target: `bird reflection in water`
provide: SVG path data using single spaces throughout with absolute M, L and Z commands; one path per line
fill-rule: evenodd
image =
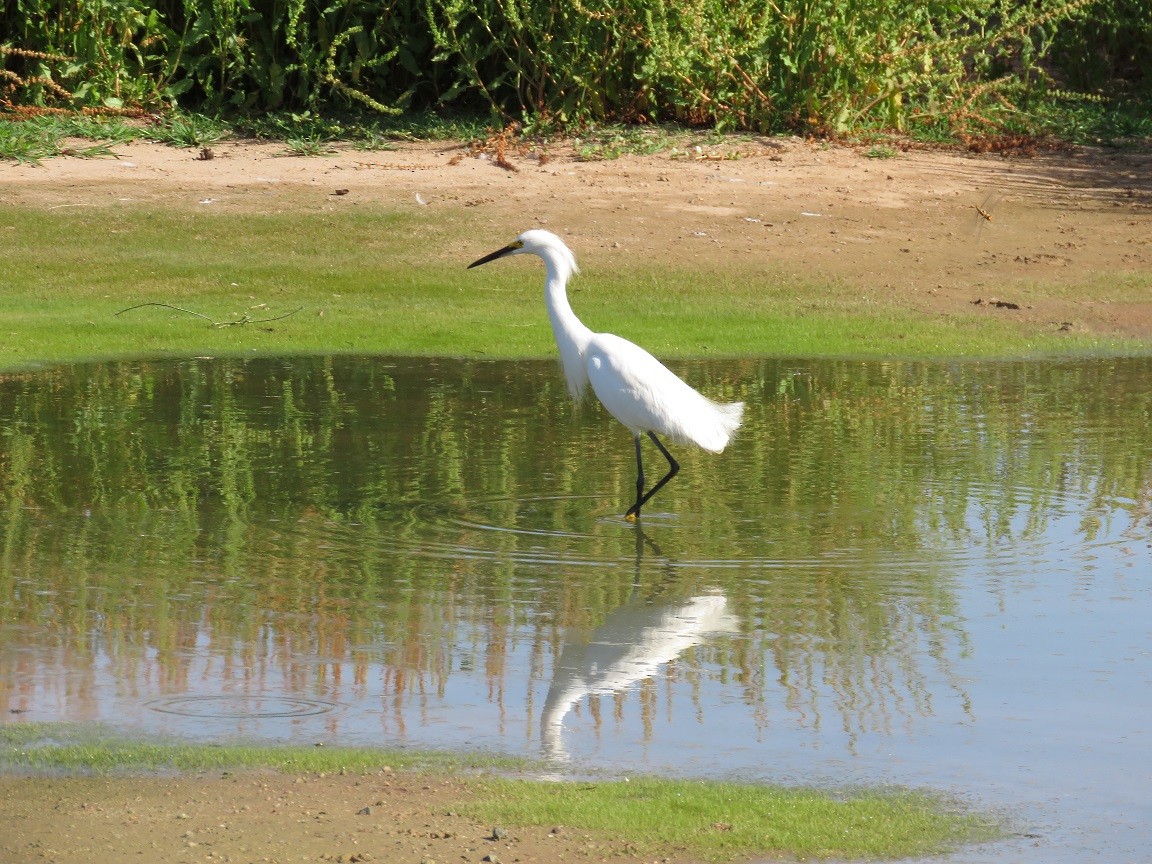
M 621 693 L 652 676 L 662 667 L 690 648 L 703 643 L 715 634 L 738 632 L 738 618 L 728 611 L 728 598 L 718 590 L 691 596 L 670 596 L 668 587 L 652 596 L 636 597 L 609 613 L 591 634 L 582 634 L 565 641 L 554 670 L 541 718 L 541 740 L 543 755 L 550 760 L 567 760 L 562 738 L 564 717 L 583 697 Z M 637 572 L 640 567 L 644 543 L 659 551 L 642 533 L 637 525 Z

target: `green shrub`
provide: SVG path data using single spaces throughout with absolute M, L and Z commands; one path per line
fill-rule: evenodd
M 6 99 L 34 105 L 62 102 L 68 104 L 116 107 L 156 103 L 174 95 L 172 54 L 177 40 L 164 22 L 162 13 L 146 0 L 77 0 L 73 2 L 51 2 L 47 0 L 16 0 L 5 5 L 0 22 L 0 33 L 8 34 L 0 45 L 0 60 L 5 61 L 0 73 L 0 94 Z
M 1106 0 L 1094 4 L 1081 15 L 1063 25 L 1056 35 L 1051 52 L 1054 70 L 1065 87 L 1093 93 L 1120 88 L 1146 94 L 1152 93 L 1152 8 L 1146 0 Z
M 947 134 L 986 128 L 1004 108 L 1012 109 L 1044 87 L 1097 89 L 1120 73 L 1146 82 L 1152 57 L 1152 21 L 1142 0 L 865 0 L 480 0 L 119 0 L 8 0 L 0 21 L 7 40 L 0 48 L 0 97 L 22 105 L 189 107 L 204 111 L 321 111 L 352 106 L 385 113 L 455 104 L 475 105 L 505 120 L 527 120 L 541 128 L 605 121 L 664 121 L 768 132 L 786 130 L 838 134 L 870 130 L 942 129 Z M 1054 79 L 1044 64 L 1055 53 Z

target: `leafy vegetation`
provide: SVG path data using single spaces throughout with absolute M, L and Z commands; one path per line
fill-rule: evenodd
M 1152 138 L 1152 102 L 1124 98 L 1108 100 L 1065 93 L 1048 98 L 1031 98 L 1021 103 L 1021 108 L 1026 114 L 1011 121 L 1007 128 L 1022 131 L 1041 129 L 1061 140 L 1078 144 L 1093 145 L 1124 146 L 1134 142 L 1146 145 Z
M 1146 104 L 1152 75 L 1152 21 L 1142 0 L 1039 0 L 1025 5 L 1001 0 L 797 0 L 775 5 L 752 0 L 642 0 L 622 5 L 600 0 L 560 5 L 499 0 L 368 0 L 355 4 L 326 4 L 311 0 L 269 5 L 259 0 L 128 0 L 124 2 L 17 0 L 0 13 L 6 40 L 0 47 L 0 97 L 12 107 L 61 106 L 132 112 L 177 106 L 213 115 L 225 112 L 250 118 L 266 111 L 323 114 L 355 108 L 385 116 L 452 107 L 525 123 L 530 131 L 570 130 L 590 123 L 672 121 L 727 130 L 788 131 L 840 135 L 882 130 L 931 135 L 983 135 L 1025 126 L 1032 133 L 1048 131 L 1031 118 L 1037 103 L 1050 110 L 1086 97 L 1129 114 L 1128 104 Z

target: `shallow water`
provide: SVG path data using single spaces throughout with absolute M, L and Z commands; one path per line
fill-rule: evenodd
M 232 738 L 488 750 L 547 757 L 557 772 L 618 770 L 803 783 L 894 783 L 943 788 L 1016 813 L 1028 838 L 953 855 L 952 861 L 1143 862 L 1152 843 L 1152 361 L 1146 358 L 998 363 L 748 361 L 681 364 L 676 368 L 713 397 L 749 403 L 740 438 L 720 457 L 674 447 L 684 471 L 651 502 L 638 527 L 621 519 L 635 481 L 629 435 L 596 407 L 572 412 L 556 364 L 341 357 L 96 364 L 0 377 L 0 720 L 80 720 L 217 741 Z M 649 476 L 659 476 L 660 454 L 647 449 Z

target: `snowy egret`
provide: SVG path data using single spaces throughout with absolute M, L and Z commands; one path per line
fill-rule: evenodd
M 509 255 L 534 254 L 543 259 L 546 268 L 545 301 L 570 395 L 579 402 L 589 383 L 605 409 L 633 433 L 637 464 L 636 500 L 625 515 L 631 521 L 639 517 L 642 506 L 678 473 L 680 466 L 657 436 L 657 432 L 677 443 L 693 443 L 712 453 L 721 453 L 742 421 L 743 403 L 717 404 L 694 390 L 644 349 L 614 334 L 593 332 L 577 318 L 568 301 L 566 287 L 569 278 L 579 271 L 573 254 L 560 238 L 548 231 L 537 229 L 524 232 L 514 242 L 470 264 L 469 269 Z M 646 433 L 669 463 L 668 473 L 645 493 L 645 482 L 641 446 L 641 435 Z

